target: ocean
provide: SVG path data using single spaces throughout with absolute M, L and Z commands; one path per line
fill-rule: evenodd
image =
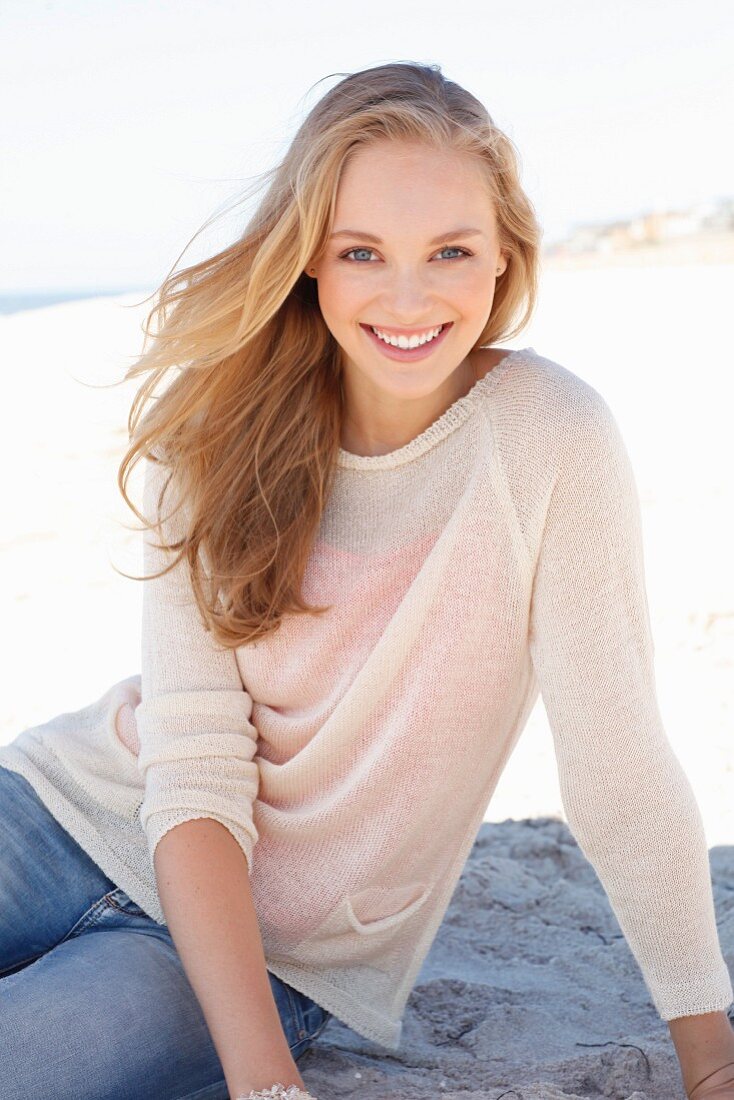
M 46 306 L 94 298 L 114 296 L 131 293 L 150 294 L 150 288 L 128 287 L 123 288 L 103 289 L 96 288 L 36 291 L 29 291 L 14 293 L 0 293 L 0 315 L 4 315 L 22 312 L 42 308 Z

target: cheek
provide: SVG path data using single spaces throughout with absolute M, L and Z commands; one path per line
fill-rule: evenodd
M 327 274 L 318 279 L 318 294 L 319 304 L 325 319 L 330 326 L 350 323 L 360 316 L 360 309 L 368 297 L 357 279 L 338 278 L 331 274 Z
M 452 298 L 463 313 L 468 314 L 484 311 L 494 292 L 494 281 L 485 270 L 467 268 L 457 272 L 451 285 L 450 292 Z
M 341 341 L 358 339 L 357 323 L 369 317 L 375 311 L 371 308 L 374 295 L 366 293 L 347 278 L 346 281 L 332 282 L 326 281 L 324 286 L 319 287 L 319 307 L 326 323 L 332 334 Z

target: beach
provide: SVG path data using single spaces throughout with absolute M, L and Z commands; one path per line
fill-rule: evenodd
M 657 1015 L 597 878 L 565 825 L 550 730 L 540 698 L 493 796 L 469 860 L 406 1008 L 401 1050 L 388 1053 L 333 1020 L 298 1065 L 318 1100 L 347 1095 L 374 1100 L 422 1098 L 557 1100 L 677 1100 L 685 1097 L 667 1025 Z M 642 511 L 647 590 L 654 641 L 658 701 L 668 737 L 693 786 L 705 825 L 722 948 L 734 974 L 734 747 L 732 743 L 732 672 L 734 664 L 734 582 L 731 569 L 734 492 L 730 417 L 734 401 L 734 361 L 727 336 L 734 283 L 734 262 L 568 268 L 546 266 L 538 306 L 530 326 L 502 347 L 530 347 L 581 376 L 604 396 L 618 420 L 636 474 Z M 139 293 L 49 305 L 0 316 L 0 345 L 8 400 L 0 448 L 4 510 L 0 539 L 3 617 L 6 624 L 5 704 L 0 715 L 0 745 L 56 714 L 81 708 L 113 683 L 139 670 L 141 583 L 116 573 L 142 574 L 141 535 L 116 486 L 117 467 L 126 447 L 128 412 L 140 379 L 115 386 L 143 347 L 141 325 L 149 306 Z M 137 470 L 129 491 L 139 501 L 141 471 Z

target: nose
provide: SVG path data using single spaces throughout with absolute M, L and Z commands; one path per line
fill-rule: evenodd
M 381 306 L 387 315 L 394 319 L 396 325 L 408 327 L 420 325 L 426 318 L 430 319 L 435 313 L 435 297 L 431 292 L 427 277 L 421 272 L 411 266 L 392 270 L 382 296 Z

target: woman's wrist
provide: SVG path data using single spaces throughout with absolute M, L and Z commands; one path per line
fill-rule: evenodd
M 680 1017 L 667 1022 L 680 1066 L 684 1086 L 688 1095 L 705 1077 L 734 1060 L 734 1032 L 725 1010 L 697 1015 Z
M 268 1089 L 253 1091 L 247 1094 L 236 1097 L 236 1100 L 316 1100 L 316 1098 L 296 1085 L 292 1085 L 285 1088 L 281 1083 L 277 1083 Z

